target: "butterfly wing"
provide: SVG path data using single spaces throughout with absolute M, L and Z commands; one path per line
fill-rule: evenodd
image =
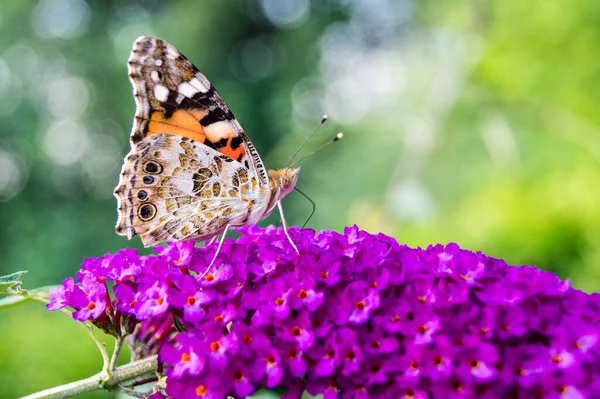
M 184 56 L 173 46 L 165 41 L 154 37 L 140 37 L 135 41 L 129 61 L 129 75 L 133 86 L 137 109 L 131 136 L 132 144 L 137 143 L 151 135 L 165 133 L 190 138 L 211 148 L 239 162 L 254 174 L 262 187 L 268 186 L 268 176 L 261 159 L 248 137 L 223 100 L 205 76 Z
M 117 233 L 131 238 L 140 234 L 144 246 L 151 246 L 163 241 L 204 240 L 220 233 L 227 224 L 243 224 L 250 216 L 256 202 L 246 197 L 245 192 L 261 193 L 257 178 L 240 163 L 207 146 L 185 137 L 169 134 L 153 134 L 135 143 L 123 166 L 120 183 L 115 192 L 118 202 L 119 217 L 116 228 Z
M 137 109 L 131 136 L 132 149 L 125 159 L 119 184 L 115 190 L 118 206 L 117 233 L 131 238 L 139 234 L 145 247 L 155 245 L 162 241 L 181 240 L 199 241 L 207 239 L 221 232 L 228 225 L 241 225 L 255 220 L 263 214 L 269 195 L 268 178 L 262 162 L 253 145 L 222 99 L 204 75 L 169 43 L 153 37 L 140 37 L 134 44 L 129 63 L 129 75 L 132 82 Z

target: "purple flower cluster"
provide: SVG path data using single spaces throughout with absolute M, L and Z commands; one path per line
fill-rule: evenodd
M 91 320 L 110 334 L 129 335 L 139 354 L 157 353 L 166 378 L 166 390 L 154 396 L 215 398 L 246 397 L 259 388 L 281 388 L 287 398 L 298 398 L 304 390 L 328 398 L 565 398 L 574 399 L 600 397 L 600 294 L 584 294 L 550 273 L 531 267 L 509 267 L 504 261 L 461 249 L 455 244 L 430 246 L 426 249 L 411 249 L 384 235 L 371 235 L 354 227 L 346 228 L 343 235 L 332 231 L 289 230 L 301 254 L 296 253 L 280 228 L 245 227 L 239 239 L 226 239 L 213 267 L 206 270 L 216 251 L 216 243 L 200 249 L 189 243 L 171 243 L 158 249 L 158 255 L 140 256 L 131 249 L 84 262 L 75 282 L 70 277 L 51 296 L 50 310 L 73 306 L 75 320 Z

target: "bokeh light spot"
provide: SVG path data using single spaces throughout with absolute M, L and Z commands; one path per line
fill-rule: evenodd
M 72 120 L 66 119 L 62 119 L 54 122 L 45 133 L 44 138 L 44 148 L 47 155 L 57 164 L 68 165 L 79 161 L 86 150 L 88 146 L 88 135 L 87 131 L 83 125 Z
M 24 187 L 28 177 L 28 170 L 24 161 L 19 156 L 0 149 L 0 201 L 5 202 L 19 193 Z
M 50 39 L 54 38 L 71 39 L 80 36 L 87 30 L 90 19 L 90 9 L 87 3 L 82 0 L 41 0 L 34 10 L 32 20 L 33 28 L 38 35 L 43 38 Z
M 277 0 L 262 0 L 261 2 L 265 15 L 269 20 L 272 23 L 279 26 L 284 26 L 297 25 L 305 21 L 308 17 L 310 6 L 309 0 L 289 0 L 285 1 Z
M 72 76 L 55 80 L 47 86 L 47 107 L 50 113 L 56 116 L 68 116 L 74 118 L 81 116 L 87 107 L 89 100 L 89 93 L 85 81 L 81 78 Z

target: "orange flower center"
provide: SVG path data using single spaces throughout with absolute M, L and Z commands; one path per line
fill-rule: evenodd
M 452 383 L 452 387 L 457 391 L 461 391 L 463 390 L 462 385 L 459 381 L 455 381 Z
M 184 352 L 181 357 L 181 362 L 183 363 L 187 363 L 190 359 L 190 354 L 186 352 Z
M 298 294 L 298 297 L 302 299 L 305 299 L 308 295 L 307 291 L 303 289 L 301 289 Z
M 556 356 L 553 356 L 551 360 L 552 360 L 553 363 L 558 364 L 562 362 L 562 357 L 558 355 L 554 355 Z
M 193 296 L 191 296 L 187 298 L 187 301 L 188 305 L 194 305 L 196 301 L 196 298 Z
M 196 395 L 202 397 L 206 395 L 208 390 L 207 389 L 204 385 L 199 385 L 196 389 Z
M 214 352 L 219 350 L 221 346 L 219 342 L 217 341 L 215 341 L 210 344 L 210 345 L 211 350 Z
M 561 385 L 557 388 L 558 393 L 563 394 L 565 394 L 567 391 L 567 386 Z

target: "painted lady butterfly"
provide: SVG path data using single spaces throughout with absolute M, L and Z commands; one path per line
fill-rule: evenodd
M 140 37 L 135 41 L 129 61 L 129 76 L 133 86 L 137 109 L 131 134 L 131 150 L 124 160 L 119 183 L 114 192 L 118 203 L 118 217 L 116 232 L 129 238 L 139 235 L 145 247 L 156 245 L 163 241 L 203 241 L 225 233 L 229 227 L 253 224 L 266 217 L 278 206 L 286 234 L 292 245 L 297 250 L 289 236 L 281 205 L 281 199 L 295 187 L 299 169 L 266 170 L 257 151 L 230 110 L 206 77 L 185 57 L 166 41 L 152 37 Z

